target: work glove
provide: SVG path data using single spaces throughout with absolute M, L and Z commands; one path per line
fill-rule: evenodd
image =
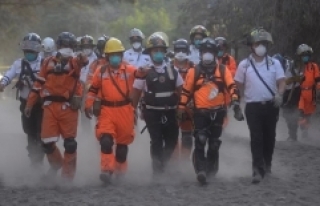
M 182 121 L 186 120 L 186 111 L 184 109 L 180 109 L 180 107 L 177 111 L 176 118 L 177 116 L 178 121 L 182 122 Z
M 283 101 L 283 95 L 282 95 L 278 93 L 276 94 L 275 94 L 273 102 L 274 102 L 274 106 L 276 107 L 280 107 L 282 105 Z
M 93 114 L 93 110 L 90 106 L 90 108 L 85 108 L 84 113 L 85 111 L 85 115 L 88 119 L 92 119 Z
M 31 114 L 32 108 L 30 107 L 26 107 L 24 111 L 25 116 L 28 118 L 32 115 Z
M 239 103 L 233 103 L 234 118 L 238 121 L 242 121 L 244 120 L 244 116 L 240 107 Z

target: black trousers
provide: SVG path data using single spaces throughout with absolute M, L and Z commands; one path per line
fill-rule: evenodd
M 245 110 L 245 113 L 250 133 L 251 143 L 251 150 L 253 162 L 253 173 L 259 173 L 264 177 L 266 167 L 271 167 L 272 163 L 272 158 L 274 150 L 275 144 L 276 131 L 276 127 L 279 117 L 279 108 L 274 107 L 273 102 L 268 102 L 264 104 L 260 103 L 247 103 Z
M 32 163 L 38 163 L 42 162 L 44 155 L 43 148 L 42 150 L 41 135 L 40 137 L 41 132 L 41 128 L 43 112 L 42 106 L 39 102 L 34 106 L 31 112 L 31 114 L 29 118 L 25 116 L 24 111 L 26 107 L 26 100 L 21 98 L 20 99 L 20 103 L 21 118 L 23 130 L 27 135 L 27 148 L 29 157 Z
M 151 141 L 150 150 L 152 161 L 152 165 L 154 173 L 159 173 L 163 172 L 166 164 L 170 158 L 176 146 L 179 134 L 179 128 L 178 123 L 176 117 L 176 110 L 169 110 L 163 111 L 144 109 L 143 113 L 147 128 L 149 132 Z
M 203 171 L 207 173 L 207 175 L 214 175 L 218 171 L 219 163 L 219 150 L 221 143 L 220 137 L 222 132 L 222 127 L 224 118 L 226 114 L 226 109 L 221 109 L 219 110 L 195 110 L 194 115 L 194 121 L 195 131 L 194 129 L 195 146 L 192 157 L 193 161 L 194 168 L 196 173 Z M 208 148 L 206 152 L 205 147 L 208 142 Z

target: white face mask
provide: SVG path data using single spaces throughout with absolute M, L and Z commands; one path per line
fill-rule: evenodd
M 87 57 L 91 55 L 93 51 L 92 49 L 83 49 L 83 52 Z
M 61 48 L 63 49 L 59 49 L 58 52 L 61 53 L 62 57 L 72 57 L 74 54 L 72 49 L 70 48 Z
M 132 45 L 133 48 L 136 49 L 140 49 L 141 47 L 141 43 L 139 42 L 134 42 Z
M 208 53 L 205 53 L 202 55 L 202 59 L 203 63 L 208 64 L 212 63 L 214 60 L 214 55 L 212 53 L 206 52 Z
M 187 59 L 188 59 L 188 55 L 187 54 L 182 52 L 179 52 L 175 54 L 175 59 L 179 61 L 183 61 Z
M 265 46 L 261 44 L 259 46 L 254 49 L 256 55 L 260 57 L 264 57 L 266 54 L 267 50 Z

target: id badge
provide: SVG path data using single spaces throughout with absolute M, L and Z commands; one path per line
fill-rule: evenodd
M 209 94 L 208 98 L 209 100 L 213 100 L 218 94 L 218 89 L 216 88 L 212 88 Z

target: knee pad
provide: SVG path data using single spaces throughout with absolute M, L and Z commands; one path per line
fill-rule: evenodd
M 200 143 L 201 144 L 205 145 L 207 141 L 208 137 L 208 136 L 205 130 L 202 130 L 198 131 L 195 135 L 196 141 Z
M 65 152 L 69 154 L 72 154 L 76 152 L 77 148 L 77 143 L 75 139 L 73 138 L 67 138 L 65 139 L 64 140 L 64 144 Z
M 208 149 L 212 151 L 218 151 L 222 142 L 222 141 L 218 139 L 213 139 L 215 140 L 211 140 L 208 146 L 209 148 Z
M 43 146 L 43 150 L 45 154 L 52 154 L 56 148 L 55 143 L 53 142 L 49 142 L 51 143 L 44 143 Z
M 116 156 L 115 154 L 116 161 L 120 163 L 124 163 L 126 161 L 128 152 L 128 145 L 118 144 L 117 143 L 116 152 Z
M 111 154 L 112 152 L 112 148 L 114 143 L 112 135 L 108 134 L 102 134 L 101 139 L 100 137 L 101 152 L 105 154 Z

